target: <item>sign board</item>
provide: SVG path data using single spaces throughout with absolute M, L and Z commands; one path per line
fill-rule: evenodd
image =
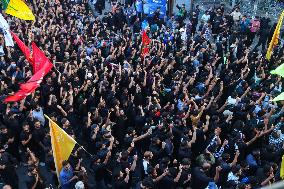
M 166 15 L 167 7 L 167 0 L 147 0 L 149 1 L 145 2 L 144 7 L 144 12 L 146 7 L 147 11 L 145 13 L 147 12 L 150 16 L 153 16 L 153 14 L 157 9 L 158 7 L 160 10 L 160 18 L 162 18 Z

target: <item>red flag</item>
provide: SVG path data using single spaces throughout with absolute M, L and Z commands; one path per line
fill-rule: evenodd
M 25 98 L 25 97 L 27 97 L 19 92 L 15 93 L 14 95 L 6 97 L 4 101 L 5 103 L 19 101 Z
M 20 90 L 28 92 L 31 91 L 35 90 L 39 85 L 39 83 L 37 82 L 28 82 L 24 84 L 21 84 L 20 86 Z
M 8 97 L 4 100 L 5 103 L 9 102 L 18 101 L 23 99 L 29 95 L 37 89 L 42 81 L 43 77 L 50 71 L 53 65 L 51 63 L 49 64 L 47 63 L 43 65 L 42 69 L 41 69 L 28 80 L 28 82 L 20 85 L 20 90 L 13 95 Z
M 34 64 L 34 72 L 35 70 L 34 74 L 35 73 L 40 70 L 43 65 L 48 61 L 49 61 L 41 50 L 37 47 L 35 43 L 34 42 L 32 43 L 33 57 L 32 57 Z
M 149 54 L 149 48 L 148 47 L 144 47 L 142 50 L 142 55 L 143 57 L 148 54 Z
M 3 101 L 5 102 L 11 102 L 18 101 L 23 99 L 32 93 L 39 85 L 37 82 L 30 82 L 32 83 L 28 83 L 22 84 L 20 86 L 20 90 L 13 95 L 8 97 Z
M 150 44 L 151 41 L 146 32 L 147 31 L 143 31 L 142 36 L 142 45 L 144 46 Z
M 20 40 L 18 36 L 11 31 L 10 31 L 13 37 L 20 49 L 23 53 L 28 61 L 30 62 L 33 67 L 34 63 L 31 57 L 31 53 L 29 48 Z
M 18 101 L 23 99 L 29 95 L 36 90 L 36 89 L 40 84 L 42 81 L 44 76 L 52 69 L 53 65 L 40 49 L 33 43 L 33 58 L 38 65 L 34 67 L 34 68 L 38 69 L 33 76 L 29 79 L 27 83 L 23 84 L 20 85 L 20 89 L 18 92 L 11 96 L 8 97 L 3 101 L 7 103 L 7 102 Z
M 45 63 L 42 68 L 31 77 L 28 81 L 29 82 L 37 82 L 39 84 L 41 83 L 44 76 L 50 71 L 53 66 L 49 61 L 47 63 L 46 61 L 46 65 Z
M 7 97 L 4 101 L 5 103 L 9 102 L 13 102 L 22 100 L 23 99 L 30 94 L 27 90 L 27 92 L 23 91 L 19 90 L 21 91 L 16 92 L 14 95 L 10 96 Z

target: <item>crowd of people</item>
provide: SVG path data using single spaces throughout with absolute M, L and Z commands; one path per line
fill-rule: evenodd
M 277 46 L 270 61 L 265 60 L 266 49 L 276 25 L 267 16 L 251 17 L 241 14 L 241 6 L 228 9 L 223 5 L 206 10 L 204 15 L 197 4 L 191 13 L 180 4 L 176 13 L 161 18 L 159 8 L 151 15 L 144 14 L 141 0 L 129 1 L 124 5 L 115 1 L 111 2 L 112 10 L 106 11 L 103 16 L 93 16 L 86 0 L 45 1 L 41 0 L 33 0 L 28 3 L 36 17 L 36 22 L 25 21 L 5 15 L 11 30 L 15 33 L 29 46 L 33 40 L 53 63 L 54 67 L 37 90 L 22 101 L 10 103 L 3 103 L 4 98 L 18 90 L 19 84 L 25 82 L 32 74 L 32 69 L 18 47 L 5 47 L 2 33 L 0 44 L 4 50 L 0 59 L 1 100 L 0 107 L 0 175 L 6 189 L 13 188 L 43 189 L 47 187 L 56 188 L 60 184 L 62 189 L 105 189 L 109 188 L 120 189 L 132 188 L 139 189 L 216 189 L 253 189 L 269 185 L 281 179 L 279 175 L 281 159 L 284 152 L 284 104 L 280 102 L 271 102 L 273 98 L 282 92 L 282 79 L 276 75 L 271 75 L 269 71 L 280 65 L 284 57 L 282 42 Z M 51 146 L 48 123 L 43 114 L 48 116 L 78 142 L 69 159 L 61 163 L 63 167 L 58 178 L 55 169 Z M 148 54 L 142 54 L 142 30 L 146 30 L 147 34 L 151 40 Z M 19 185 L 19 168 L 24 169 L 26 187 Z M 46 167 L 52 177 L 52 182 L 47 182 L 46 176 L 40 171 Z M 103 13 L 104 5 L 97 4 L 98 12 Z M 142 22 L 147 22 L 148 26 L 142 29 Z

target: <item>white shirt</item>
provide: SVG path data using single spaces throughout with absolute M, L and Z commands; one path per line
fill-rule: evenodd
M 231 172 L 228 174 L 228 177 L 227 181 L 234 181 L 238 183 L 239 181 L 239 177 L 235 175 Z
M 143 159 L 143 168 L 146 175 L 149 174 L 147 172 L 149 164 L 150 164 L 148 160 Z
M 204 14 L 203 15 L 201 18 L 201 20 L 206 21 L 204 22 L 208 22 L 210 18 L 210 17 L 209 13 L 208 15 Z
M 40 121 L 43 126 L 44 126 L 45 122 L 45 120 L 42 108 L 40 108 L 40 111 L 33 110 L 32 113 L 33 118 L 34 118 Z
M 240 12 L 237 12 L 235 11 L 231 13 L 231 16 L 233 16 L 233 20 L 235 21 L 239 21 L 242 15 Z

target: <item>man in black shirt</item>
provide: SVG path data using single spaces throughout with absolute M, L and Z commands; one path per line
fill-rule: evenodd
M 101 161 L 99 157 L 95 157 L 93 160 L 93 163 L 92 168 L 94 172 L 95 176 L 95 180 L 97 188 L 100 188 L 105 189 L 106 187 L 105 180 L 104 182 L 104 177 L 106 169 L 106 165 L 108 162 L 111 155 L 111 152 L 109 151 L 106 156 L 105 160 L 101 163 Z
M 20 135 L 20 140 L 23 147 L 24 152 L 28 148 L 32 151 L 34 152 L 35 148 L 35 144 L 32 134 L 32 130 L 31 132 L 30 127 L 28 123 L 24 123 L 23 126 L 23 130 Z
M 44 189 L 45 187 L 43 179 L 41 177 L 38 172 L 36 167 L 35 167 L 32 166 L 28 168 L 28 172 L 26 180 L 25 180 L 27 188 L 30 189 Z
M 3 125 L 0 129 L 0 140 L 1 144 L 0 145 L 6 149 L 6 151 L 12 155 L 18 159 L 16 160 L 20 160 L 19 153 L 18 145 L 16 144 L 15 137 L 14 133 L 13 133 L 4 126 Z
M 39 158 L 41 166 L 42 165 L 44 165 L 45 159 L 45 146 L 44 144 L 45 132 L 40 123 L 40 121 L 36 121 L 34 125 L 35 126 L 32 135 L 33 140 L 34 138 L 35 143 L 35 147 L 34 152 L 36 156 L 37 157 Z
M 186 158 L 185 157 L 182 161 L 182 170 L 180 178 L 178 182 L 178 186 L 182 188 L 186 188 L 190 186 L 191 176 L 190 163 L 191 165 L 190 159 Z
M 114 184 L 114 188 L 119 189 L 125 189 L 130 188 L 129 186 L 130 172 L 130 171 L 127 167 L 125 170 L 125 178 L 123 172 L 121 171 L 118 172 L 115 179 Z
M 154 188 L 154 184 L 152 179 L 150 178 L 145 178 L 143 181 L 139 182 L 138 183 L 135 189 L 153 189 Z
M 203 189 L 207 187 L 210 182 L 217 182 L 219 179 L 219 174 L 221 170 L 221 167 L 216 167 L 216 170 L 215 175 L 213 180 L 213 178 L 208 176 L 208 174 L 211 168 L 211 165 L 208 163 L 203 163 L 202 167 L 197 167 L 193 168 L 192 177 L 193 175 L 192 182 L 192 188 L 199 189 Z

